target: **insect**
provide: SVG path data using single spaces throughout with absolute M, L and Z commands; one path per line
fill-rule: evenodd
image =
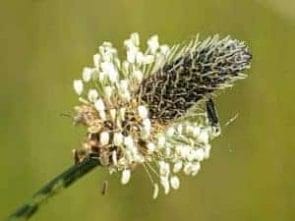
M 209 98 L 206 102 L 206 110 L 207 116 L 209 123 L 215 131 L 215 134 L 220 134 L 221 130 L 219 121 L 218 114 L 216 109 L 215 104 L 212 98 Z

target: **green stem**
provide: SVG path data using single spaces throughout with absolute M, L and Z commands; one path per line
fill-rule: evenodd
M 26 202 L 19 208 L 8 217 L 6 221 L 10 221 L 27 220 L 31 217 L 37 212 L 39 208 L 45 201 L 69 186 L 81 178 L 93 169 L 99 165 L 98 159 L 93 158 L 89 157 L 82 162 L 72 166 L 59 175 L 54 178 L 46 184 L 37 192 Z

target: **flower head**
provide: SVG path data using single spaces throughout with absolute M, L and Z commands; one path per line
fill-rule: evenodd
M 111 172 L 122 172 L 121 182 L 125 185 L 129 181 L 133 170 L 139 165 L 143 165 L 154 186 L 154 199 L 158 195 L 160 183 L 166 194 L 172 189 L 178 189 L 180 185 L 179 175 L 180 171 L 187 175 L 194 176 L 200 171 L 200 162 L 209 157 L 211 148 L 210 141 L 218 135 L 215 126 L 211 124 L 206 112 L 199 108 L 203 98 L 208 98 L 216 91 L 232 85 L 234 81 L 246 77 L 241 72 L 248 68 L 251 57 L 245 44 L 229 37 L 221 39 L 217 36 L 200 41 L 196 37 L 189 43 L 175 46 L 161 45 L 157 36 L 152 36 L 147 42 L 147 48 L 144 52 L 140 50 L 140 42 L 138 33 L 133 33 L 124 43 L 126 50 L 126 57 L 123 61 L 119 59 L 117 50 L 108 42 L 104 42 L 99 48 L 99 52 L 93 56 L 94 65 L 83 69 L 81 80 L 74 80 L 74 89 L 79 96 L 80 104 L 75 107 L 76 114 L 74 119 L 75 123 L 85 125 L 87 129 L 87 136 L 82 148 L 78 154 L 78 161 L 82 161 L 86 157 L 92 154 L 98 156 L 101 165 L 105 166 Z

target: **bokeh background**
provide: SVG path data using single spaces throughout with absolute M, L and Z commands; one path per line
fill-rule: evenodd
M 0 163 L 0 219 L 4 217 L 40 187 L 46 181 L 72 164 L 71 149 L 79 146 L 83 136 L 83 130 L 73 127 L 71 119 L 60 115 L 69 112 L 77 102 L 77 98 L 72 88 L 72 80 L 80 75 L 83 67 L 91 64 L 93 55 L 101 41 L 109 40 L 122 49 L 122 42 L 134 31 L 139 32 L 144 39 L 153 34 L 158 34 L 161 41 L 170 44 L 184 40 L 198 33 L 204 38 L 215 33 L 219 33 L 224 36 L 229 34 L 248 43 L 254 55 L 253 64 L 247 80 L 238 83 L 234 88 L 223 93 L 217 99 L 219 114 L 223 125 L 238 113 L 238 119 L 230 125 L 223 127 L 223 135 L 215 140 L 211 158 L 202 164 L 202 169 L 197 177 L 183 177 L 180 190 L 171 192 L 168 196 L 162 195 L 156 200 L 152 200 L 152 187 L 144 170 L 136 170 L 128 186 L 121 186 L 118 176 L 109 176 L 105 171 L 97 169 L 69 189 L 50 201 L 32 220 L 84 220 L 127 221 L 134 220 L 167 220 L 171 221 L 186 220 L 210 221 L 215 220 L 223 221 L 264 220 L 271 221 L 295 219 L 295 141 L 294 137 L 295 123 L 294 85 L 295 79 L 294 57 L 295 47 L 295 2 L 291 0 L 184 0 L 88 0 L 84 1 L 72 0 L 1 0 L 0 15 L 0 144 L 1 148 Z M 100 189 L 104 179 L 108 179 L 110 184 L 107 196 L 100 195 Z

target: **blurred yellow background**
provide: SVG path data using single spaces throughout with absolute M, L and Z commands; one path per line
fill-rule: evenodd
M 172 44 L 185 40 L 199 32 L 203 38 L 213 34 L 229 35 L 248 42 L 254 57 L 248 80 L 239 82 L 233 89 L 224 92 L 217 99 L 219 114 L 223 125 L 238 112 L 239 118 L 228 127 L 223 126 L 223 135 L 214 141 L 211 158 L 202 164 L 202 169 L 197 177 L 182 177 L 180 190 L 171 192 L 167 197 L 162 193 L 157 200 L 152 200 L 152 187 L 144 170 L 136 170 L 128 186 L 121 186 L 118 176 L 110 176 L 103 170 L 97 169 L 69 189 L 48 202 L 32 220 L 63 220 L 80 221 L 101 220 L 108 221 L 141 220 L 145 221 L 154 220 L 242 221 L 257 220 L 295 220 L 295 164 L 294 155 L 295 105 L 294 100 L 295 86 L 295 2 L 291 0 L 240 0 L 189 0 L 185 1 L 177 0 L 88 0 L 84 1 L 72 0 L 14 0 L 8 1 L 2 0 L 0 11 L 0 65 L 1 69 L 0 94 L 0 144 L 1 148 L 0 173 L 0 219 L 4 217 L 48 180 L 72 164 L 71 149 L 79 146 L 83 136 L 83 130 L 73 127 L 71 119 L 60 115 L 71 110 L 78 100 L 72 88 L 72 80 L 79 77 L 83 67 L 92 64 L 92 56 L 101 42 L 107 40 L 113 42 L 115 46 L 122 49 L 122 42 L 133 32 L 139 32 L 144 39 L 153 34 L 158 34 L 162 43 Z M 106 197 L 100 194 L 101 185 L 107 177 L 110 184 Z

